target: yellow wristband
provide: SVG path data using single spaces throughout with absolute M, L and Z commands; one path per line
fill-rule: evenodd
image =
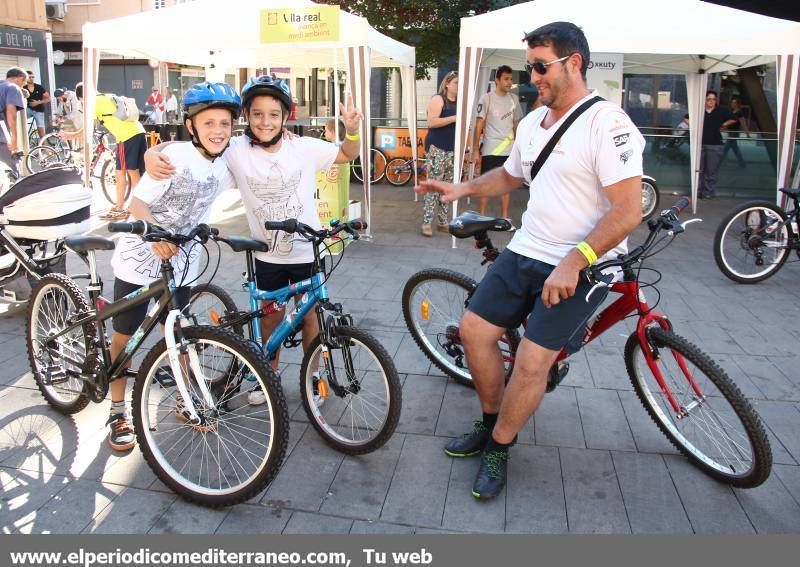
M 346 133 L 346 139 L 352 141 L 357 141 L 360 139 L 360 135 L 359 133 L 353 134 Z
M 576 245 L 577 250 L 584 256 L 589 265 L 593 265 L 597 260 L 597 254 L 589 244 L 584 241 L 582 241 Z

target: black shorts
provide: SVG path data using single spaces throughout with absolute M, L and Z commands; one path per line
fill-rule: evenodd
M 143 302 L 124 312 L 117 315 L 112 318 L 112 326 L 114 331 L 126 335 L 132 335 L 145 319 L 152 300 L 151 301 Z M 118 301 L 127 295 L 141 288 L 141 285 L 135 284 L 116 278 L 114 285 L 114 301 Z M 185 308 L 189 301 L 191 287 L 182 286 L 184 287 L 178 287 L 175 294 L 178 304 L 181 309 Z M 166 320 L 167 312 L 159 319 L 163 325 Z
M 264 262 L 256 259 L 255 262 L 257 289 L 264 291 L 274 291 L 311 277 L 315 273 L 313 262 L 309 263 L 295 264 L 280 264 Z M 324 271 L 324 259 L 321 259 L 322 267 Z
M 607 294 L 607 287 L 595 292 L 588 303 L 585 298 L 592 286 L 581 279 L 574 295 L 549 308 L 544 307 L 541 298 L 541 292 L 545 281 L 555 266 L 517 254 L 506 249 L 490 267 L 468 304 L 468 309 L 493 325 L 504 328 L 517 328 L 528 315 L 528 321 L 524 336 L 538 345 L 551 350 L 559 350 L 569 343 L 570 354 L 579 350 L 585 325 Z
M 486 155 L 481 157 L 481 175 L 493 169 L 503 166 L 505 162 L 508 158 L 508 156 L 500 156 Z
M 146 137 L 144 133 L 139 133 L 123 142 L 117 144 L 116 157 L 116 170 L 138 170 L 141 175 L 145 172 L 144 156 L 147 149 Z

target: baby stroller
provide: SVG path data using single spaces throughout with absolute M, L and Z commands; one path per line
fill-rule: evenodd
M 28 300 L 30 289 L 43 275 L 53 272 L 65 273 L 66 248 L 64 242 L 66 236 L 83 233 L 90 229 L 90 208 L 92 197 L 91 190 L 84 187 L 77 168 L 61 167 L 43 171 L 21 179 L 0 196 L 0 298 L 14 302 Z

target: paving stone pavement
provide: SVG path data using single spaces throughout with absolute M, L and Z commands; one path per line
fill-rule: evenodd
M 33 384 L 24 347 L 25 307 L 0 306 L 0 528 L 5 533 L 427 533 L 456 532 L 573 533 L 795 533 L 800 529 L 800 359 L 795 352 L 800 334 L 796 296 L 798 267 L 790 264 L 770 280 L 754 286 L 740 286 L 724 278 L 714 263 L 711 244 L 718 221 L 737 201 L 722 199 L 700 202 L 699 216 L 704 219 L 648 263 L 662 272 L 659 307 L 670 316 L 677 332 L 702 347 L 724 367 L 754 404 L 768 428 L 776 465 L 767 483 L 753 490 L 733 489 L 708 478 L 677 453 L 648 418 L 628 382 L 622 355 L 630 323 L 619 325 L 572 358 L 572 372 L 531 419 L 511 454 L 508 487 L 494 502 L 480 503 L 469 495 L 478 460 L 450 460 L 441 449 L 448 439 L 465 431 L 479 414 L 475 393 L 447 379 L 428 362 L 407 334 L 399 302 L 405 280 L 421 267 L 447 267 L 480 278 L 480 253 L 464 242 L 452 250 L 449 238 L 437 232 L 431 239 L 420 236 L 421 203 L 415 201 L 409 188 L 374 187 L 372 226 L 374 239 L 350 245 L 331 281 L 332 295 L 354 314 L 356 324 L 373 332 L 392 354 L 403 381 L 403 413 L 395 435 L 385 447 L 371 455 L 349 458 L 327 447 L 299 412 L 299 348 L 283 353 L 283 382 L 292 416 L 289 451 L 280 473 L 260 498 L 228 509 L 210 510 L 188 504 L 168 490 L 149 469 L 137 448 L 123 455 L 109 450 L 103 425 L 109 404 L 92 404 L 75 416 L 62 416 L 48 407 Z M 246 234 L 246 222 L 235 194 L 228 194 L 215 211 L 216 224 L 227 234 Z M 215 282 L 229 288 L 243 305 L 237 282 L 244 261 L 225 250 Z M 528 193 L 520 190 L 513 198 L 514 219 L 518 221 Z M 104 276 L 111 282 L 108 254 L 103 253 Z M 69 258 L 69 271 L 81 271 L 76 258 Z M 645 230 L 639 228 L 632 240 L 641 241 Z M 663 195 L 662 205 L 669 205 L 673 196 Z

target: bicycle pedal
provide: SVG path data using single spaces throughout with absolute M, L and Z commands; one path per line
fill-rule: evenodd
M 561 383 L 568 373 L 570 366 L 568 362 L 560 362 L 552 366 L 548 374 L 548 379 L 546 389 L 546 393 L 551 393 Z
M 176 382 L 174 378 L 170 369 L 162 368 L 158 368 L 154 378 L 154 382 L 158 382 L 162 388 L 171 388 L 176 386 Z
M 67 382 L 69 378 L 66 372 L 59 365 L 54 367 L 48 367 L 46 371 L 47 375 L 43 381 L 47 385 L 54 385 L 61 384 Z

